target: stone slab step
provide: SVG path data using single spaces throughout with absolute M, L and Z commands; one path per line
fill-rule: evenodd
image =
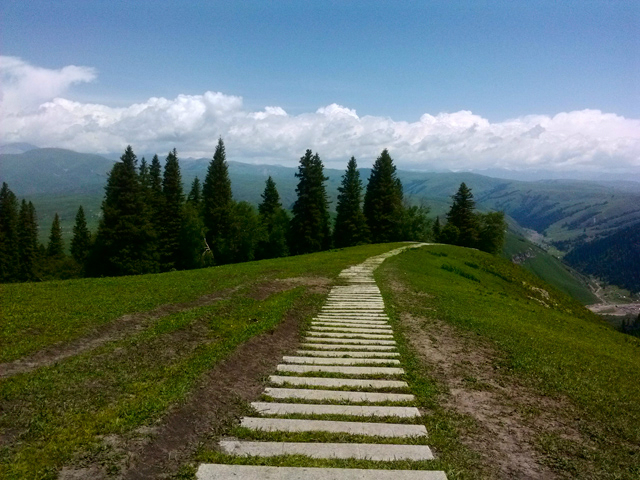
M 294 364 L 323 365 L 356 365 L 360 364 L 377 365 L 392 364 L 399 365 L 400 361 L 396 359 L 374 358 L 324 358 L 297 356 L 283 356 L 283 362 Z
M 239 456 L 255 456 L 266 457 L 286 455 L 304 455 L 312 458 L 331 459 L 363 459 L 377 461 L 412 460 L 413 461 L 432 460 L 434 457 L 429 447 L 425 445 L 362 444 L 334 443 L 256 442 L 252 441 L 223 440 L 218 443 L 224 453 Z
M 342 319 L 363 320 L 367 320 L 388 321 L 388 316 L 385 314 L 369 314 L 347 313 L 334 314 L 321 312 L 317 315 L 316 319 L 327 319 L 331 320 Z
M 381 328 L 367 328 L 355 327 L 333 326 L 320 326 L 312 325 L 309 331 L 314 333 L 319 332 L 359 333 L 386 334 L 392 334 L 391 327 Z
M 244 417 L 241 421 L 241 426 L 249 429 L 270 432 L 276 431 L 287 432 L 319 432 L 342 433 L 357 435 L 379 436 L 389 438 L 424 437 L 428 435 L 424 425 L 401 424 L 365 422 L 353 422 L 317 420 L 283 419 L 274 418 Z
M 344 338 L 352 338 L 375 339 L 389 339 L 393 338 L 393 334 L 385 334 L 347 333 L 325 332 L 309 332 L 308 335 L 316 337 Z
M 324 357 L 358 358 L 387 358 L 400 356 L 399 352 L 381 352 L 359 351 L 329 351 L 307 350 L 299 350 L 295 353 L 299 356 Z
M 389 375 L 391 376 L 402 375 L 406 372 L 401 368 L 389 367 L 366 367 L 344 366 L 309 365 L 280 364 L 277 367 L 277 371 L 281 372 L 304 373 L 322 372 L 325 373 L 335 373 L 349 375 Z
M 415 418 L 420 416 L 420 413 L 416 407 L 394 407 L 371 405 L 322 405 L 314 403 L 288 403 L 266 402 L 251 402 L 251 406 L 262 415 L 351 415 L 355 417 L 386 417 Z
M 393 340 L 381 340 L 363 339 L 341 338 L 322 337 L 316 336 L 308 336 L 302 340 L 306 343 L 317 343 L 338 344 L 361 345 L 391 345 L 395 346 L 396 342 Z
M 287 384 L 299 386 L 310 386 L 332 388 L 346 387 L 361 388 L 372 388 L 377 389 L 390 388 L 405 389 L 409 387 L 406 381 L 390 380 L 364 379 L 335 378 L 283 376 L 273 375 L 269 377 L 269 382 L 275 385 L 282 385 Z
M 315 348 L 325 350 L 333 350 L 342 349 L 349 350 L 376 351 L 391 351 L 395 350 L 395 347 L 391 345 L 377 345 L 355 344 L 336 344 L 308 343 L 303 343 L 300 347 L 307 348 Z
M 315 404 L 289 403 L 265 402 L 252 402 L 251 405 L 259 414 L 266 415 L 290 415 L 294 414 L 307 415 L 344 415 L 366 417 L 387 417 L 410 418 L 420 417 L 420 413 L 416 407 L 392 406 L 331 405 Z
M 446 474 L 441 471 L 405 470 L 348 469 L 328 468 L 296 467 L 281 467 L 211 464 L 201 464 L 196 473 L 196 480 L 298 480 L 302 479 L 309 480 L 447 480 Z
M 338 319 L 332 320 L 319 320 L 313 319 L 312 325 L 323 325 L 327 326 L 338 325 L 344 326 L 359 325 L 365 326 L 367 328 L 375 328 L 379 326 L 384 327 L 390 326 L 389 322 L 385 321 L 375 320 L 368 320 L 346 319 L 342 320 Z
M 318 401 L 325 400 L 341 401 L 362 402 L 374 403 L 385 402 L 410 402 L 415 400 L 414 396 L 410 394 L 382 393 L 376 392 L 362 392 L 331 390 L 303 389 L 299 388 L 281 388 L 267 387 L 263 393 L 275 399 L 295 399 L 314 400 Z

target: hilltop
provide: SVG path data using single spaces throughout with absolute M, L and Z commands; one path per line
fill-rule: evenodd
M 234 419 L 249 412 L 248 402 L 256 400 L 281 357 L 295 351 L 301 333 L 323 303 L 329 286 L 341 283 L 338 272 L 402 244 L 378 244 L 306 255 L 195 270 L 141 276 L 1 285 L 0 308 L 4 316 L 0 338 L 0 396 L 4 408 L 0 426 L 0 477 L 72 478 L 76 476 L 135 478 L 143 466 L 190 479 L 197 464 L 221 458 L 213 446 L 234 427 Z M 445 470 L 449 479 L 480 478 L 635 478 L 639 472 L 640 412 L 637 405 L 640 340 L 615 331 L 581 305 L 511 262 L 476 251 L 452 246 L 434 245 L 411 250 L 385 261 L 375 274 L 398 342 L 407 381 L 421 411 L 437 461 L 402 463 L 401 468 Z M 309 465 L 302 457 L 285 457 L 261 460 L 262 464 Z M 313 466 L 345 466 L 344 462 L 315 460 Z M 375 461 L 345 465 L 380 468 Z

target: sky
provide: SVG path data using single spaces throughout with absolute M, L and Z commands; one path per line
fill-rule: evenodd
M 370 166 L 383 148 L 388 148 L 398 167 L 420 170 L 467 170 L 504 169 L 518 171 L 583 172 L 640 175 L 640 2 L 634 0 L 380 1 L 191 1 L 0 0 L 0 143 L 27 142 L 42 147 L 60 147 L 89 153 L 116 154 L 130 144 L 136 152 L 166 152 L 175 147 L 181 157 L 210 157 L 220 136 L 224 139 L 229 160 L 294 166 L 307 148 L 317 151 L 327 166 L 343 167 L 353 154 L 361 166 Z

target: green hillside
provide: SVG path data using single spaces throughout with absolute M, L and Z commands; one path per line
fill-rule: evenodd
M 197 391 L 205 376 L 215 368 L 237 368 L 236 376 L 249 369 L 242 364 L 253 361 L 248 351 L 231 366 L 223 362 L 252 338 L 259 343 L 250 349 L 263 357 L 254 379 L 256 395 L 282 354 L 268 343 L 279 341 L 284 353 L 295 350 L 297 334 L 323 303 L 327 290 L 342 269 L 399 245 L 383 244 L 197 270 L 143 276 L 0 285 L 0 363 L 0 474 L 0 478 L 54 478 L 65 465 L 95 477 L 100 470 L 114 476 L 125 469 L 137 448 Z M 510 388 L 515 380 L 540 396 L 563 406 L 554 422 L 566 422 L 575 434 L 568 439 L 549 429 L 535 434 L 536 453 L 560 476 L 577 478 L 632 478 L 637 475 L 640 438 L 640 385 L 634 380 L 640 367 L 639 340 L 617 333 L 577 303 L 512 263 L 472 250 L 448 246 L 427 246 L 386 261 L 376 275 L 408 356 L 407 379 L 427 414 L 425 421 L 442 467 L 451 479 L 494 478 L 465 439 L 474 432 L 473 421 L 446 405 L 448 387 L 421 357 L 406 319 L 421 318 L 428 338 L 435 321 L 443 321 L 463 337 L 473 333 L 468 351 L 494 349 L 491 366 L 501 387 L 492 387 L 471 373 L 465 382 L 478 392 Z M 247 388 L 218 408 L 216 430 L 201 438 L 180 442 L 181 460 L 172 467 L 191 479 L 192 465 L 212 455 L 200 442 L 209 445 L 233 426 L 236 417 L 246 411 L 252 390 Z M 535 418 L 542 406 L 529 406 L 521 412 L 526 419 Z M 289 338 L 281 330 L 288 324 Z M 213 400 L 222 390 L 209 393 Z
M 479 436 L 489 443 L 496 440 L 493 434 L 480 435 L 477 430 L 485 428 L 482 416 L 473 417 L 480 425 L 442 410 L 441 402 L 448 404 L 451 399 L 451 387 L 482 399 L 477 408 L 490 408 L 490 396 L 504 400 L 506 405 L 497 401 L 496 406 L 522 415 L 524 428 L 533 434 L 535 448 L 552 471 L 564 478 L 630 479 L 640 476 L 640 383 L 636 380 L 640 367 L 640 340 L 613 330 L 597 317 L 577 303 L 519 267 L 481 252 L 449 246 L 433 246 L 404 252 L 384 263 L 376 275 L 405 334 L 413 324 L 407 346 L 418 349 L 412 375 L 428 374 L 437 378 L 442 357 L 420 359 L 420 344 L 411 340 L 422 332 L 432 346 L 447 339 L 442 331 L 450 331 L 448 341 L 455 342 L 460 338 L 465 350 L 476 351 L 471 363 L 453 359 L 452 371 L 459 373 L 462 383 L 451 382 L 445 377 L 425 395 L 425 409 L 442 412 L 426 428 L 433 430 L 457 430 L 460 435 Z M 496 478 L 485 472 L 468 478 Z M 475 369 L 484 360 L 486 369 Z

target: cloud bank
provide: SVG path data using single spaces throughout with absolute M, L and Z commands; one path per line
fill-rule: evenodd
M 151 97 L 147 101 L 122 108 L 73 101 L 62 97 L 75 83 L 92 81 L 97 77 L 93 68 L 72 66 L 54 70 L 31 66 L 17 57 L 0 57 L 1 80 L 0 131 L 3 143 L 24 142 L 85 152 L 108 154 L 122 152 L 129 143 L 139 152 L 166 152 L 176 146 L 181 157 L 211 157 L 219 136 L 224 137 L 229 160 L 295 165 L 307 147 L 319 152 L 326 165 L 343 166 L 353 154 L 362 166 L 370 165 L 383 148 L 389 148 L 397 164 L 402 168 L 459 170 L 498 168 L 524 171 L 529 170 L 608 172 L 640 172 L 640 121 L 597 110 L 585 110 L 559 113 L 553 116 L 531 115 L 495 123 L 469 111 L 424 115 L 416 122 L 395 121 L 386 117 L 360 116 L 352 109 L 333 103 L 314 112 L 290 115 L 280 106 L 267 106 L 261 111 L 250 111 L 243 107 L 243 98 L 210 91 L 200 95 L 180 95 L 172 99 Z

